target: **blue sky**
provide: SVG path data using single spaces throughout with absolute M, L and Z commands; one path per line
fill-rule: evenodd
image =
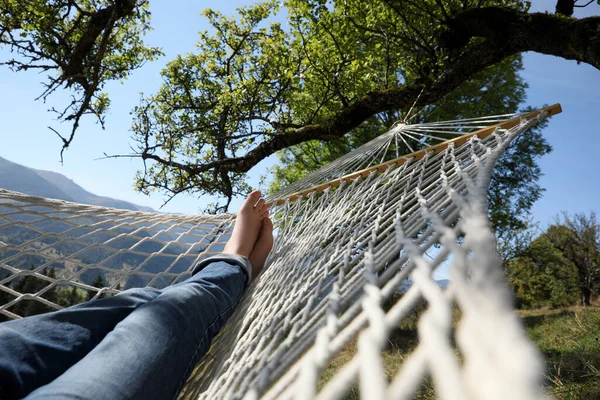
M 61 142 L 46 126 L 51 126 L 68 133 L 68 126 L 58 124 L 46 110 L 66 97 L 64 93 L 50 100 L 49 104 L 33 100 L 43 91 L 39 81 L 44 77 L 35 73 L 13 73 L 6 68 L 0 69 L 0 119 L 2 123 L 0 156 L 30 167 L 60 172 L 93 193 L 122 199 L 158 209 L 164 199 L 159 193 L 149 197 L 135 192 L 133 188 L 133 177 L 142 164 L 138 159 L 121 159 L 99 160 L 104 154 L 122 154 L 131 152 L 128 147 L 134 143 L 130 138 L 131 110 L 138 102 L 140 92 L 154 93 L 161 84 L 159 73 L 166 63 L 178 54 L 194 51 L 199 31 L 209 28 L 200 11 L 211 4 L 207 2 L 185 1 L 169 2 L 151 1 L 153 31 L 146 38 L 148 44 L 161 47 L 166 55 L 155 62 L 146 64 L 122 84 L 117 82 L 106 86 L 112 101 L 104 132 L 91 117 L 84 119 L 73 145 L 65 154 L 64 166 L 59 163 Z M 540 182 L 547 190 L 542 199 L 533 207 L 533 215 L 542 228 L 553 222 L 555 216 L 562 210 L 573 212 L 600 210 L 596 199 L 600 196 L 597 176 L 600 171 L 600 157 L 597 153 L 600 117 L 600 72 L 592 67 L 550 56 L 530 53 L 524 55 L 523 76 L 529 85 L 526 104 L 537 107 L 558 102 L 563 105 L 563 113 L 553 118 L 544 133 L 555 151 L 540 160 L 544 175 Z M 167 212 L 195 213 L 213 199 L 179 196 L 162 209 Z M 227 15 L 232 15 L 237 7 L 254 2 L 237 0 L 217 3 L 211 6 Z M 250 173 L 251 182 L 256 184 L 265 167 L 273 163 L 272 158 L 258 165 Z M 600 6 L 593 4 L 586 9 L 576 9 L 576 16 L 600 14 Z M 554 5 L 555 1 L 537 1 L 533 7 L 535 12 Z M 2 59 L 7 54 L 0 52 Z

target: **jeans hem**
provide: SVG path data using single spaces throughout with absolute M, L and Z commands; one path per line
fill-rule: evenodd
M 252 279 L 252 267 L 248 258 L 237 254 L 222 253 L 222 254 L 209 257 L 198 262 L 193 268 L 192 275 L 194 275 L 213 262 L 217 262 L 221 261 L 237 265 L 243 270 L 246 275 L 246 281 L 245 285 L 248 286 Z

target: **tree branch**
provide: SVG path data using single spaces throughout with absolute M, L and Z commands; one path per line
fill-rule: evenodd
M 476 9 L 471 9 L 459 14 L 452 20 L 448 21 L 448 30 L 441 36 L 441 44 L 448 49 L 459 49 L 465 46 L 470 39 L 478 37 L 486 39 L 488 46 L 501 46 L 510 54 L 531 51 L 586 63 L 600 69 L 600 17 L 590 17 L 582 19 L 577 19 L 542 13 L 534 13 L 530 14 L 506 8 L 491 7 Z
M 88 56 L 101 33 L 110 26 L 114 25 L 114 21 L 125 17 L 131 14 L 135 7 L 135 0 L 117 0 L 114 4 L 99 10 L 92 15 L 82 36 L 71 53 L 68 60 L 68 65 L 64 66 L 63 75 L 66 79 L 74 79 L 79 82 L 76 77 L 82 75 L 83 63 L 84 59 Z
M 352 102 L 329 107 L 337 112 L 326 120 L 314 123 L 312 118 L 304 118 L 300 121 L 304 126 L 277 123 L 261 112 L 249 111 L 247 117 L 268 123 L 276 130 L 272 134 L 261 136 L 262 141 L 258 143 L 251 141 L 252 148 L 242 156 L 224 152 L 222 142 L 215 144 L 216 158 L 212 152 L 209 157 L 187 161 L 172 157 L 170 151 L 165 150 L 166 156 L 148 146 L 149 138 L 153 133 L 150 125 L 140 132 L 141 140 L 140 155 L 143 160 L 152 160 L 164 167 L 185 173 L 195 177 L 202 176 L 221 183 L 209 183 L 199 188 L 207 193 L 215 190 L 230 198 L 233 181 L 264 159 L 280 150 L 314 140 L 331 141 L 340 138 L 370 118 L 384 112 L 393 112 L 414 106 L 423 107 L 434 104 L 485 69 L 519 53 L 533 51 L 588 63 L 600 70 L 600 17 L 592 17 L 579 20 L 563 16 L 535 13 L 531 14 L 508 8 L 494 7 L 464 10 L 455 15 L 448 14 L 446 30 L 439 34 L 437 28 L 431 40 L 433 53 L 427 60 L 441 69 L 441 73 L 435 72 L 424 74 L 417 81 L 409 76 L 403 79 L 413 79 L 400 86 L 373 90 Z M 299 38 L 299 49 L 318 75 L 322 75 L 324 89 L 323 102 L 313 99 L 315 119 L 319 110 L 335 96 L 336 82 L 312 62 L 300 24 L 296 21 Z M 222 126 L 217 140 L 229 140 Z M 255 100 L 257 91 L 250 99 L 251 106 L 261 108 Z M 250 132 L 257 135 L 251 126 Z M 393 6 L 396 1 L 389 1 Z
M 142 158 L 149 158 L 171 167 L 182 168 L 190 173 L 200 173 L 215 169 L 225 168 L 230 172 L 243 173 L 248 171 L 259 162 L 279 150 L 311 140 L 322 140 L 329 141 L 339 138 L 372 116 L 385 111 L 408 108 L 413 105 L 422 106 L 434 103 L 445 95 L 449 93 L 476 73 L 504 59 L 513 54 L 500 47 L 492 47 L 481 44 L 464 53 L 458 61 L 447 67 L 443 75 L 433 83 L 416 83 L 383 90 L 374 90 L 359 100 L 344 108 L 335 116 L 329 120 L 320 124 L 307 125 L 300 128 L 275 135 L 271 138 L 259 144 L 244 156 L 221 159 L 207 163 L 194 165 L 184 165 L 180 163 L 169 161 L 155 155 L 143 154 Z M 422 91 L 419 101 L 414 102 Z
M 449 47 L 456 42 L 457 34 L 463 43 L 465 38 L 483 37 L 487 40 L 461 55 L 458 61 L 448 67 L 436 83 L 428 86 L 421 84 L 404 85 L 397 88 L 372 91 L 361 99 L 346 107 L 330 120 L 321 124 L 309 125 L 277 135 L 262 143 L 242 157 L 223 159 L 194 167 L 195 172 L 202 172 L 217 167 L 227 167 L 230 172 L 246 172 L 263 159 L 284 148 L 312 140 L 332 140 L 340 137 L 375 114 L 385 111 L 410 107 L 421 91 L 425 87 L 417 106 L 432 104 L 467 80 L 476 73 L 514 54 L 526 51 L 534 51 L 580 61 L 586 62 L 600 69 L 600 17 L 594 17 L 578 20 L 539 13 L 529 14 L 502 8 L 491 7 L 479 9 L 471 9 L 460 14 L 449 23 L 453 28 L 445 34 L 445 46 Z

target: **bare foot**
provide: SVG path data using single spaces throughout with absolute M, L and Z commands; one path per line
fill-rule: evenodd
M 273 225 L 268 216 L 263 219 L 262 227 L 258 236 L 258 238 L 250 254 L 249 259 L 253 269 L 252 273 L 254 278 L 260 273 L 269 254 L 273 246 Z
M 263 224 L 262 219 L 269 213 L 266 208 L 264 199 L 260 198 L 261 194 L 258 190 L 251 192 L 238 212 L 236 218 L 235 226 L 231 236 L 223 251 L 224 253 L 237 254 L 242 256 L 249 257 L 257 240 Z

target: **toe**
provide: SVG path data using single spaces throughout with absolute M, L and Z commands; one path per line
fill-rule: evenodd
M 260 190 L 254 190 L 248 195 L 248 199 L 249 198 L 257 200 L 260 198 L 261 194 Z
M 260 217 L 267 218 L 269 216 L 269 212 L 268 208 L 264 207 L 266 208 L 263 208 L 260 215 L 262 216 Z
M 264 221 L 263 222 L 263 229 L 265 229 L 269 231 L 272 231 L 273 229 L 273 224 L 270 218 L 267 217 Z M 268 209 L 267 211 L 267 215 L 268 217 Z
M 240 211 L 245 210 L 252 210 L 255 206 L 258 200 L 260 199 L 261 193 L 259 190 L 254 190 L 249 194 Z
M 262 210 L 265 205 L 265 201 L 264 198 L 260 198 L 256 204 L 254 208 L 260 211 Z

